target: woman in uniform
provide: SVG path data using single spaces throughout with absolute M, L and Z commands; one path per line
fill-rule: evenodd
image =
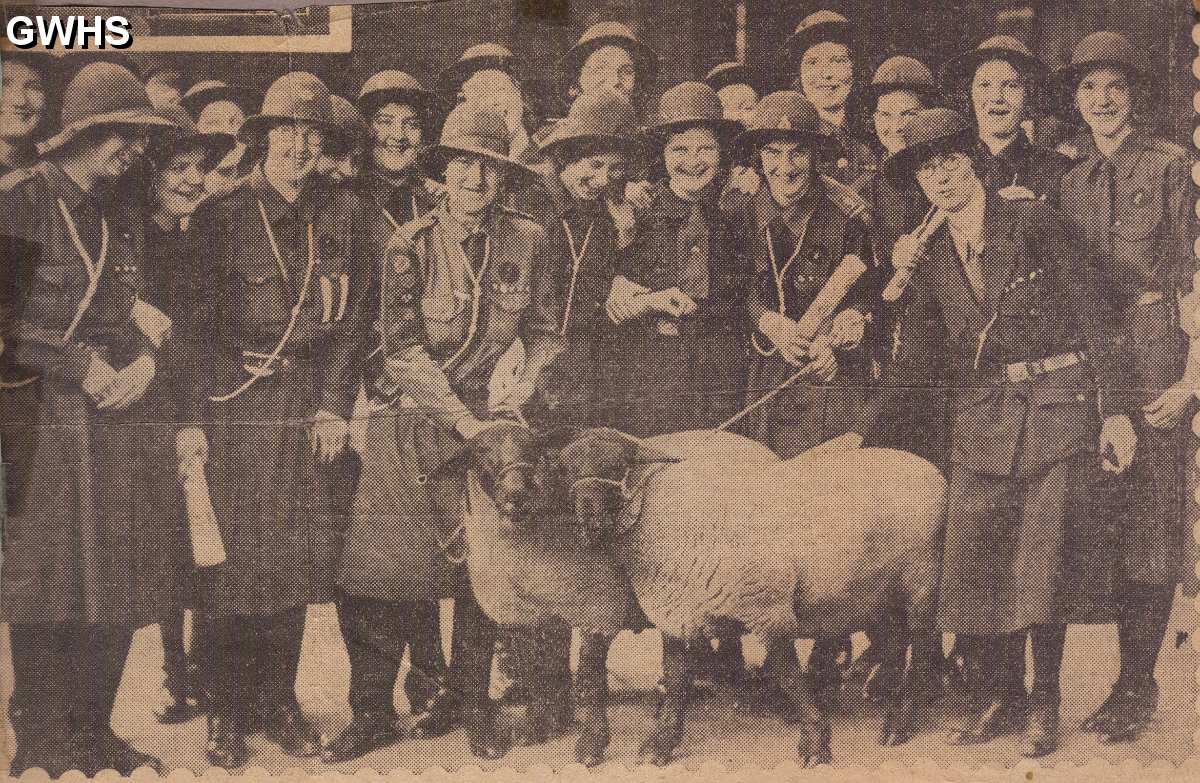
M 1098 519 L 1111 519 L 1109 543 L 1121 660 L 1120 672 L 1109 696 L 1082 727 L 1110 743 L 1134 740 L 1147 728 L 1157 708 L 1158 688 L 1153 675 L 1169 620 L 1187 533 L 1179 508 L 1181 425 L 1190 411 L 1200 369 L 1191 360 L 1180 323 L 1178 297 L 1192 292 L 1197 265 L 1193 247 L 1197 232 L 1191 181 L 1192 158 L 1183 148 L 1155 136 L 1138 124 L 1138 110 L 1148 108 L 1150 78 L 1140 54 L 1121 33 L 1101 31 L 1085 37 L 1075 48 L 1070 64 L 1054 75 L 1065 116 L 1081 116 L 1090 131 L 1064 145 L 1076 161 L 1062 181 L 1062 210 L 1081 230 L 1089 253 L 1099 265 L 1105 294 L 1117 314 L 1116 326 L 1132 353 L 1132 372 L 1120 390 L 1111 392 L 1129 407 L 1137 446 L 1129 469 L 1097 490 L 1087 509 Z
M 335 132 L 329 90 L 312 74 L 292 71 L 276 80 L 265 96 L 261 112 L 244 123 L 240 136 L 259 160 L 253 173 L 229 195 L 205 202 L 192 218 L 193 258 L 205 261 L 197 303 L 208 339 L 204 376 L 184 412 L 185 427 L 176 439 L 181 469 L 207 461 L 227 560 L 222 567 L 223 584 L 208 595 L 215 636 L 207 756 L 213 764 L 231 769 L 247 759 L 246 733 L 259 730 L 291 756 L 306 757 L 320 753 L 319 736 L 301 712 L 294 690 L 307 604 L 329 600 L 346 515 L 332 494 L 343 486 L 337 468 L 345 463 L 348 430 L 373 317 L 368 306 L 377 296 L 372 251 L 367 245 L 361 202 L 349 189 L 319 189 L 313 177 L 327 137 Z
M 161 503 L 162 490 L 141 480 L 153 470 L 170 473 L 169 453 L 156 451 L 143 429 L 152 417 L 141 401 L 155 375 L 171 321 L 143 299 L 144 226 L 136 202 L 114 197 L 111 189 L 144 155 L 150 136 L 175 127 L 154 111 L 144 87 L 127 69 L 101 62 L 82 68 L 63 91 L 62 131 L 40 144 L 41 162 L 5 176 L 0 187 L 0 234 L 4 242 L 3 320 L 6 351 L 17 367 L 36 377 L 39 428 L 23 507 L 5 521 L 1 606 L 10 626 L 14 685 L 10 713 L 18 744 L 11 774 L 38 765 L 55 777 L 72 768 L 91 776 L 109 766 L 126 775 L 141 765 L 161 767 L 157 758 L 138 752 L 111 731 L 110 716 L 134 630 L 163 616 L 171 604 L 182 529 Z

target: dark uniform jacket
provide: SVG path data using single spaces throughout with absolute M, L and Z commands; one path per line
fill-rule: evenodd
M 861 193 L 879 170 L 877 157 L 868 144 L 844 126 L 838 127 L 823 119 L 820 122 L 820 131 L 830 139 L 830 147 L 822 152 L 817 168 L 821 173 L 842 183 Z
M 796 208 L 785 213 L 774 200 L 765 184 L 754 197 L 733 193 L 725 205 L 743 233 L 740 248 L 752 273 L 746 303 L 747 328 L 751 331 L 751 355 L 747 402 L 754 402 L 800 369 L 784 362 L 767 336 L 756 331 L 758 322 L 766 311 L 776 311 L 798 321 L 846 255 L 858 255 L 869 267 L 834 312 L 855 308 L 868 320 L 874 317 L 874 255 L 866 203 L 849 187 L 824 177 L 818 178 Z M 870 362 L 866 347 L 871 339 L 869 322 L 862 345 L 838 353 L 839 373 L 828 386 L 796 383 L 747 419 L 750 434 L 788 458 L 827 439 L 846 432 L 867 397 L 870 380 Z
M 936 231 L 909 287 L 910 304 L 901 329 L 899 354 L 885 376 L 875 426 L 885 430 L 904 415 L 909 403 L 905 390 L 927 384 L 931 377 L 949 377 L 953 396 L 952 461 L 978 473 L 994 476 L 1026 476 L 1068 456 L 1094 447 L 1096 428 L 1094 383 L 1107 390 L 1120 383 L 1123 359 L 1117 349 L 1094 263 L 1077 253 L 1068 226 L 1048 208 L 1032 199 L 1009 201 L 989 193 L 985 198 L 981 259 L 987 291 L 986 301 L 979 301 L 969 285 L 947 224 Z M 1085 350 L 1089 361 L 1025 381 L 1010 383 L 1005 366 L 1015 363 L 1034 362 L 1068 352 Z M 1111 396 L 1101 394 L 1104 415 L 1115 413 Z
M 99 411 L 80 387 L 93 356 L 119 370 L 142 355 L 156 356 L 156 349 L 131 321 L 132 306 L 144 289 L 142 217 L 131 205 L 107 193 L 87 194 L 52 161 L 44 161 L 0 179 L 0 253 L 4 257 L 1 311 L 6 353 L 22 371 L 37 374 L 37 428 L 30 448 L 24 513 L 8 517 L 4 533 L 3 610 L 6 621 L 40 623 L 70 621 L 132 625 L 154 621 L 172 601 L 174 559 L 182 530 L 160 505 L 160 489 L 142 479 L 171 480 L 173 449 L 160 438 L 145 437 L 145 405 L 140 401 L 121 411 Z M 64 212 L 71 218 L 86 253 L 100 267 L 94 294 L 70 339 L 65 339 L 89 287 L 89 271 L 71 236 Z M 15 422 L 26 412 L 9 410 L 17 401 L 5 394 L 0 419 Z
M 998 154 L 992 155 L 990 149 L 981 141 L 977 141 L 977 159 L 981 161 L 979 175 L 987 193 L 996 193 L 1007 187 L 1024 187 L 1032 192 L 1035 198 L 1057 207 L 1062 179 L 1070 165 L 1069 159 L 1057 152 L 1031 143 L 1023 130 Z

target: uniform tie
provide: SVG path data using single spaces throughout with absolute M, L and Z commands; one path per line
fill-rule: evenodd
M 480 230 L 467 236 L 462 243 L 464 254 L 471 266 L 474 277 L 478 278 L 483 269 L 487 236 Z
M 973 243 L 965 242 L 965 256 L 963 260 L 964 271 L 973 291 L 980 302 L 988 302 L 987 291 L 983 269 L 979 257 L 978 252 Z
M 679 268 L 678 272 L 679 288 L 695 300 L 707 298 L 709 291 L 709 230 L 704 217 L 702 206 L 698 203 L 692 203 L 687 220 L 679 236 Z

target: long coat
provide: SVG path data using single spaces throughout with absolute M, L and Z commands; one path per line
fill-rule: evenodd
M 223 609 L 240 614 L 268 614 L 329 599 L 346 520 L 345 510 L 331 502 L 340 479 L 314 460 L 308 437 L 308 422 L 321 410 L 349 420 L 357 394 L 370 332 L 369 303 L 377 298 L 373 258 L 365 247 L 364 213 L 360 200 L 347 189 L 304 191 L 293 205 L 284 200 L 259 169 L 229 195 L 201 206 L 192 219 L 194 258 L 205 261 L 206 285 L 196 306 L 206 311 L 209 351 L 203 376 L 182 418 L 208 428 L 211 494 L 228 555 Z M 276 361 L 252 384 L 248 368 L 263 367 L 286 333 L 293 312 L 297 312 L 293 328 Z M 303 288 L 310 257 L 313 263 L 307 291 Z
M 600 418 L 611 427 L 639 436 L 715 427 L 740 409 L 744 396 L 747 347 L 745 296 L 749 272 L 740 253 L 735 224 L 721 210 L 715 195 L 700 204 L 707 233 L 708 296 L 698 303 L 697 312 L 671 323 L 651 313 L 608 330 L 601 347 Z M 680 285 L 679 271 L 690 248 L 681 248 L 681 238 L 689 219 L 691 205 L 676 196 L 664 182 L 656 188 L 651 208 L 639 220 L 638 235 L 623 256 L 621 275 L 654 291 Z
M 901 329 L 899 355 L 884 377 L 876 411 L 876 433 L 890 429 L 911 404 L 909 394 L 940 377 L 949 377 L 953 410 L 946 536 L 939 601 L 939 623 L 946 631 L 1001 634 L 1039 623 L 1071 620 L 1075 601 L 1086 604 L 1088 596 L 1065 594 L 1064 541 L 1070 520 L 1065 511 L 1070 489 L 1080 478 L 1079 466 L 1098 458 L 1094 453 L 1098 429 L 1094 388 L 1114 389 L 1128 363 L 1114 336 L 1094 261 L 1074 253 L 1070 229 L 1052 210 L 1035 200 L 1008 201 L 990 194 L 984 204 L 981 259 L 987 291 L 982 299 L 973 292 L 946 225 L 936 231 L 909 288 L 911 298 Z M 1010 381 L 1005 367 L 1083 350 L 1088 360 L 1026 380 Z M 1111 395 L 1100 395 L 1105 414 L 1117 413 Z
M 751 402 L 772 391 L 799 369 L 784 361 L 767 338 L 755 329 L 765 311 L 778 311 L 798 321 L 846 255 L 858 255 L 869 267 L 837 309 L 858 309 L 866 318 L 874 312 L 868 296 L 874 287 L 873 250 L 863 201 L 851 189 L 820 177 L 794 211 L 783 212 L 765 187 L 753 198 L 741 198 L 727 206 L 735 212 L 748 235 L 742 246 L 754 275 L 748 292 L 747 327 L 754 329 L 746 401 Z M 872 338 L 868 335 L 861 346 L 838 352 L 839 374 L 828 384 L 795 383 L 745 419 L 747 433 L 787 459 L 830 438 L 847 432 L 858 419 L 871 391 L 870 360 L 866 347 Z
M 80 386 L 92 357 L 102 358 L 117 370 L 142 355 L 155 356 L 155 348 L 130 321 L 132 304 L 143 288 L 143 238 L 141 216 L 118 199 L 86 194 L 51 161 L 12 173 L 0 181 L 0 236 L 4 237 L 3 325 L 6 349 L 17 367 L 36 374 L 37 428 L 22 513 L 7 517 L 0 601 L 5 621 L 20 623 L 86 622 L 133 626 L 156 621 L 173 602 L 175 560 L 183 533 L 178 519 L 163 511 L 161 487 L 174 481 L 174 447 L 141 401 L 123 411 L 99 412 Z M 100 268 L 96 292 L 69 341 L 63 339 L 84 298 L 89 272 L 70 235 L 63 209 L 72 219 L 85 250 Z M 4 395 L 0 420 L 11 421 L 27 412 L 9 410 L 14 398 Z M 100 251 L 106 232 L 108 249 L 101 266 Z

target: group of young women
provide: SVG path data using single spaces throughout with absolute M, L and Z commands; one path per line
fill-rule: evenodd
M 636 436 L 730 426 L 788 457 L 846 433 L 923 454 L 950 476 L 939 627 L 956 635 L 971 698 L 951 741 L 968 744 L 1023 730 L 1025 755 L 1042 756 L 1058 746 L 1058 672 L 1067 622 L 1118 622 L 1122 675 L 1085 727 L 1114 742 L 1137 738 L 1156 711 L 1155 668 L 1183 558 L 1178 437 L 1196 385 L 1180 299 L 1192 292 L 1194 224 L 1187 153 L 1136 125 L 1151 81 L 1138 52 L 1117 32 L 1082 39 L 1069 65 L 1053 73 L 1018 40 L 999 35 L 945 64 L 940 81 L 914 57 L 890 57 L 860 86 L 855 63 L 865 55 L 847 18 L 824 10 L 802 20 L 782 51 L 776 80 L 794 87 L 760 96 L 737 62 L 666 90 L 645 118 L 640 111 L 656 78 L 658 57 L 624 25 L 604 22 L 587 30 L 561 63 L 572 103 L 565 118 L 534 127 L 521 94 L 518 58 L 498 43 L 471 47 L 442 77 L 439 90 L 460 102 L 443 120 L 440 95 L 397 69 L 374 73 L 350 101 L 304 71 L 277 78 L 250 117 L 251 93 L 210 79 L 155 104 L 130 69 L 106 61 L 83 66 L 63 89 L 61 123 L 48 135 L 45 101 L 60 65 L 47 57 L 6 57 L 0 121 L 0 233 L 5 239 L 3 436 L 9 515 L 4 535 L 3 617 L 10 624 L 16 685 L 9 710 L 19 745 L 10 770 L 131 769 L 160 762 L 115 736 L 108 722 L 134 628 L 161 622 L 170 700 L 157 717 L 168 724 L 208 712 L 207 760 L 231 769 L 248 761 L 247 735 L 259 731 L 289 754 L 343 762 L 404 738 L 392 695 L 406 648 L 413 734 L 436 737 L 464 725 L 474 753 L 495 757 L 506 750 L 488 691 L 494 649 L 505 660 L 535 644 L 558 681 L 513 683 L 510 700 L 544 687 L 558 693 L 557 729 L 569 726 L 569 627 L 500 635 L 476 603 L 460 557 L 461 485 L 426 480 L 438 464 L 497 420 L 611 426 Z M 334 600 L 350 658 L 352 723 L 325 744 L 301 710 L 294 689 L 307 605 Z M 224 558 L 194 563 L 179 476 L 207 478 Z M 1055 152 L 1030 141 L 1042 105 L 1082 131 Z M 742 681 L 740 638 L 733 634 L 704 665 L 718 678 Z M 842 641 L 819 640 L 809 665 L 821 676 L 836 669 Z M 451 657 L 442 655 L 438 601 L 455 598 Z M 862 97 L 876 138 L 858 138 L 854 108 Z M 913 280 L 901 297 L 883 296 L 896 269 Z M 183 607 L 193 608 L 192 655 L 183 654 Z M 790 644 L 769 650 L 767 668 L 795 658 Z M 1025 690 L 1026 636 L 1032 639 L 1034 691 Z M 779 386 L 786 387 L 747 417 L 738 413 Z M 961 100 L 975 120 L 943 107 Z M 1120 478 L 1098 480 L 1100 462 Z

